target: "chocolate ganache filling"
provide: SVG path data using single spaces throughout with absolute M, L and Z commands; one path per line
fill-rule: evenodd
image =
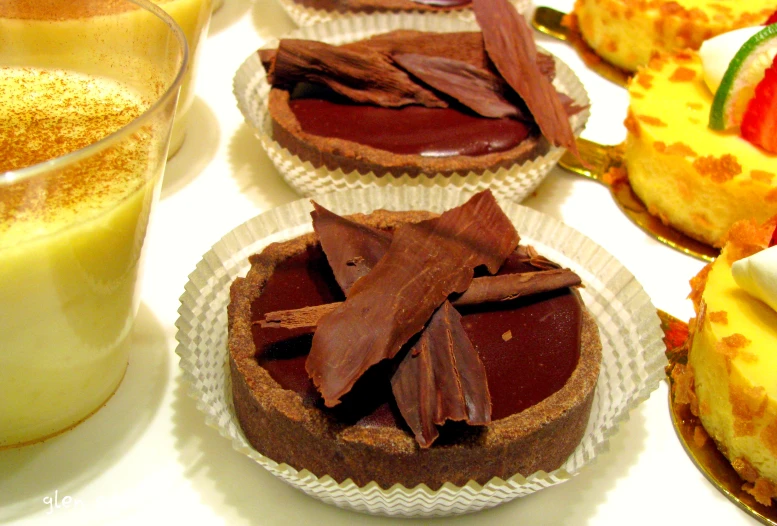
M 492 419 L 501 419 L 531 407 L 560 389 L 571 375 L 579 359 L 582 316 L 581 302 L 577 293 L 569 288 L 498 303 L 491 303 L 457 308 L 463 316 L 462 325 L 485 366 L 492 407 Z M 297 329 L 262 328 L 257 322 L 252 327 L 257 362 L 284 388 L 298 393 L 306 404 L 324 409 L 333 418 L 345 424 L 406 427 L 393 400 L 389 378 L 393 364 L 387 361 L 372 367 L 335 408 L 325 409 L 320 395 L 304 369 L 312 338 L 309 330 Z M 344 296 L 334 277 L 320 246 L 316 245 L 280 263 L 266 283 L 262 293 L 252 302 L 252 320 L 260 320 L 269 312 L 342 301 Z M 512 255 L 502 266 L 497 274 L 536 271 L 534 267 Z
M 454 108 L 429 108 L 421 106 L 406 106 L 402 108 L 389 108 L 316 98 L 298 98 L 290 101 L 290 106 L 303 131 L 318 136 L 348 140 L 397 154 L 414 154 L 430 157 L 445 157 L 461 155 L 476 156 L 511 150 L 525 140 L 536 128 L 513 118 L 486 119 L 467 111 Z

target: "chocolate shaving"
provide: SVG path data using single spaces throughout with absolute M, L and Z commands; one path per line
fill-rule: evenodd
M 477 21 L 483 32 L 484 43 L 487 53 L 502 76 L 524 101 L 544 136 L 554 145 L 565 147 L 578 156 L 575 140 L 567 115 L 554 87 L 541 73 L 536 61 L 537 50 L 531 29 L 524 19 L 507 0 L 473 0 L 473 7 Z
M 411 53 L 391 56 L 397 64 L 432 88 L 453 98 L 476 113 L 489 118 L 521 117 L 526 120 L 519 108 L 505 98 L 504 93 L 509 87 L 501 78 L 484 69 L 481 69 L 461 61 L 442 57 L 434 57 Z
M 418 340 L 401 362 L 391 381 L 392 390 L 399 409 L 405 421 L 413 432 L 419 445 L 424 448 L 430 447 L 439 435 L 436 425 L 442 425 L 448 420 L 461 421 L 465 420 L 471 425 L 485 425 L 491 421 L 491 405 L 485 369 L 461 324 L 461 315 L 446 301 L 434 314 Z
M 534 272 L 516 273 L 474 278 L 466 291 L 459 295 L 451 295 L 450 302 L 455 306 L 472 305 L 493 302 L 507 301 L 521 297 L 581 285 L 581 278 L 569 269 L 559 269 L 558 265 L 540 256 L 535 262 L 539 265 L 553 266 L 548 270 Z M 308 329 L 314 330 L 322 317 L 340 306 L 342 301 L 327 304 L 290 310 L 283 310 L 266 313 L 264 319 L 257 322 L 264 328 Z
M 541 270 L 549 270 L 562 268 L 559 264 L 539 254 L 533 246 L 529 245 L 520 245 L 517 250 L 516 253 L 520 262 L 527 263 Z
M 336 280 L 346 296 L 354 283 L 360 278 L 368 273 L 383 256 L 391 244 L 392 234 L 360 224 L 342 217 L 313 202 L 314 210 L 311 214 L 313 221 L 313 227 L 320 240 L 323 249 Z
M 417 385 L 420 362 L 424 364 L 423 375 L 437 381 L 428 386 L 433 399 L 438 401 L 436 413 L 419 412 L 419 401 L 414 398 L 412 392 L 395 398 L 400 414 L 411 415 L 415 418 L 432 417 L 436 420 L 407 421 L 421 447 L 428 447 L 437 437 L 435 423 L 443 423 L 446 419 L 465 420 L 472 424 L 487 424 L 490 420 L 490 401 L 484 366 L 461 324 L 461 317 L 446 300 L 433 317 L 429 325 L 422 330 L 419 341 L 435 353 L 432 363 L 415 360 L 412 353 L 405 356 L 392 377 L 392 385 Z M 313 202 L 313 224 L 336 279 L 347 296 L 354 282 L 369 272 L 388 250 L 392 237 L 390 233 L 360 224 L 339 216 Z M 439 346 L 444 340 L 448 354 L 439 354 L 444 350 Z M 328 313 L 318 306 L 322 316 Z M 460 386 L 468 389 L 462 395 Z M 447 334 L 453 334 L 450 344 Z M 432 436 L 428 431 L 429 427 L 434 431 Z
M 273 85 L 273 78 L 271 72 L 272 67 L 276 57 L 277 49 L 273 48 L 274 49 L 259 49 L 257 53 L 262 64 L 267 74 L 267 80 L 268 84 Z
M 490 193 L 486 191 L 477 194 L 465 204 L 444 213 L 435 219 L 400 226 L 395 233 L 389 250 L 371 271 L 351 287 L 347 301 L 319 322 L 306 363 L 307 373 L 322 395 L 326 406 L 334 407 L 369 367 L 384 359 L 392 358 L 411 337 L 420 331 L 436 309 L 444 302 L 449 294 L 466 290 L 471 282 L 475 267 L 485 265 L 493 274 L 517 245 L 519 236 Z
M 396 67 L 386 55 L 367 48 L 355 49 L 348 49 L 310 40 L 281 39 L 270 72 L 273 85 L 285 85 L 292 86 L 299 82 L 309 82 L 325 85 L 340 94 L 357 103 L 369 103 L 387 107 L 397 107 L 413 104 L 418 104 L 428 107 L 447 107 L 447 103 L 438 98 L 435 94 L 412 81 L 405 72 Z
M 424 56 L 443 57 L 465 62 L 477 68 L 487 70 L 498 76 L 498 72 L 494 67 L 486 52 L 481 32 L 467 32 L 435 33 L 431 38 L 428 32 L 412 30 L 397 30 L 379 34 L 364 40 L 341 45 L 342 48 L 359 50 L 365 48 L 391 56 L 401 54 L 418 53 L 422 48 Z M 538 52 L 536 58 L 538 67 L 544 76 L 551 82 L 555 76 L 555 60 L 551 55 Z
M 508 301 L 519 297 L 581 285 L 581 279 L 576 273 L 567 269 L 554 269 L 545 271 L 506 274 L 474 279 L 469 288 L 459 296 L 452 299 L 452 303 L 457 306 L 472 305 L 497 301 Z
M 567 115 L 568 116 L 572 116 L 577 114 L 584 110 L 588 106 L 582 106 L 578 105 L 574 99 L 565 93 L 557 92 L 558 96 Z

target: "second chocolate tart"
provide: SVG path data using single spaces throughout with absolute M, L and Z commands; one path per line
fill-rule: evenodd
M 242 65 L 235 78 L 235 93 L 244 116 L 255 129 L 263 145 L 283 177 L 299 192 L 305 195 L 348 188 L 378 187 L 401 184 L 432 186 L 454 186 L 473 191 L 489 188 L 496 194 L 520 200 L 532 192 L 563 153 L 563 148 L 550 146 L 538 133 L 535 124 L 526 126 L 514 118 L 490 119 L 475 117 L 468 111 L 458 111 L 412 106 L 396 109 L 375 107 L 368 110 L 369 116 L 356 118 L 344 115 L 331 101 L 322 102 L 302 99 L 287 91 L 271 90 L 259 55 L 254 54 Z M 348 18 L 337 24 L 322 24 L 302 29 L 289 35 L 289 39 L 313 40 L 336 45 L 401 28 L 405 50 L 414 48 L 415 31 L 467 34 L 457 58 L 483 62 L 483 50 L 470 35 L 480 29 L 475 23 L 452 19 L 425 18 L 421 16 L 388 14 Z M 384 135 L 384 144 L 365 144 L 348 139 L 354 120 L 361 126 L 365 119 L 373 118 L 375 131 L 383 131 L 381 123 L 400 124 L 399 114 L 408 123 L 419 122 L 426 128 L 415 135 L 417 140 L 399 144 Z M 555 70 L 554 87 L 569 96 L 575 105 L 584 109 L 571 117 L 570 122 L 575 134 L 581 132 L 588 115 L 588 99 L 584 89 L 572 71 L 554 57 L 551 66 Z M 324 137 L 302 130 L 294 111 L 302 111 L 311 127 L 316 125 L 315 118 L 322 108 L 348 128 L 341 137 Z M 468 136 L 450 136 L 452 146 L 427 144 L 430 137 L 442 137 L 442 129 L 467 131 Z M 453 156 L 443 151 L 449 147 L 461 149 L 463 155 Z M 495 130 L 496 137 L 489 141 L 482 140 L 487 129 Z M 444 127 L 439 124 L 443 114 L 449 114 L 452 121 Z M 328 123 L 318 123 L 326 131 L 333 127 Z M 267 49 L 278 48 L 276 43 L 269 43 Z M 515 134 L 519 127 L 525 141 Z M 364 132 L 364 136 L 375 137 L 376 133 Z M 394 115 L 391 119 L 384 118 L 383 113 Z M 473 124 L 481 129 L 472 132 Z M 437 47 L 427 42 L 424 47 Z M 275 109 L 271 117 L 270 103 Z

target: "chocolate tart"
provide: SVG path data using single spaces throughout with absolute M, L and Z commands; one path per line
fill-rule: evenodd
M 375 145 L 343 138 L 320 136 L 305 130 L 290 105 L 295 103 L 292 91 L 270 87 L 259 55 L 254 53 L 241 67 L 234 78 L 234 89 L 241 112 L 256 132 L 271 159 L 285 180 L 302 195 L 311 195 L 350 188 L 381 187 L 392 185 L 452 186 L 472 191 L 490 188 L 496 195 L 521 200 L 530 194 L 541 182 L 563 153 L 563 148 L 552 146 L 531 125 L 524 133 L 529 132 L 522 143 L 510 137 L 511 145 L 504 141 L 493 152 L 443 157 L 385 150 Z M 379 14 L 370 16 L 349 17 L 337 23 L 318 24 L 292 33 L 288 37 L 339 45 L 395 30 L 471 34 L 479 29 L 476 23 L 453 19 L 424 18 L 420 15 Z M 588 116 L 588 98 L 584 88 L 571 69 L 554 57 L 556 74 L 553 84 L 556 89 L 574 99 L 576 105 L 587 108 L 569 118 L 575 135 L 581 133 Z M 488 119 L 458 113 L 456 118 L 482 126 Z M 419 107 L 393 111 L 392 115 L 414 112 L 434 112 L 434 109 Z M 376 114 L 389 113 L 393 110 L 376 107 Z M 266 49 L 276 48 L 279 42 L 268 42 Z M 389 121 L 377 116 L 376 126 Z M 419 136 L 440 135 L 431 130 Z M 469 127 L 467 123 L 458 123 L 461 128 Z M 471 132 L 478 138 L 483 131 Z M 464 148 L 472 147 L 465 139 Z M 498 133 L 508 134 L 503 127 Z
M 617 260 L 579 232 L 545 215 L 507 200 L 500 200 L 501 207 L 522 236 L 522 242 L 535 246 L 540 252 L 576 272 L 587 285 L 579 291 L 598 327 L 603 348 L 601 370 L 587 427 L 579 445 L 557 470 L 491 479 L 483 485 L 474 481 L 458 486 L 448 482 L 436 491 L 422 484 L 409 489 L 399 484 L 383 490 L 375 483 L 359 486 L 349 479 L 338 483 L 328 476 L 318 477 L 306 469 L 299 470 L 261 454 L 250 444 L 237 419 L 228 349 L 228 311 L 230 284 L 250 270 L 249 256 L 265 249 L 272 242 L 290 240 L 310 231 L 310 201 L 302 199 L 263 213 L 223 236 L 203 257 L 190 276 L 181 297 L 176 337 L 182 377 L 206 422 L 228 440 L 236 451 L 252 459 L 275 476 L 310 496 L 336 506 L 374 514 L 409 517 L 450 516 L 482 510 L 571 480 L 607 448 L 608 441 L 631 411 L 654 391 L 664 376 L 665 350 L 656 310 L 638 282 Z M 370 212 L 377 209 L 400 210 L 422 209 L 440 213 L 463 202 L 468 193 L 438 188 L 401 186 L 378 189 L 352 190 L 321 195 L 316 200 L 323 206 L 342 215 Z M 273 484 L 264 478 L 262 484 Z
M 578 445 L 587 424 L 598 376 L 601 350 L 597 327 L 576 293 L 571 290 L 539 299 L 527 298 L 508 308 L 504 306 L 491 313 L 486 304 L 469 314 L 463 313 L 463 323 L 493 379 L 489 381 L 495 418 L 487 427 L 454 425 L 443 429 L 440 446 L 420 447 L 384 398 L 372 391 L 382 378 L 379 364 L 367 373 L 370 386 L 353 393 L 354 397 L 333 411 L 322 406 L 304 371 L 293 370 L 310 345 L 308 339 L 292 331 L 260 328 L 253 322 L 266 311 L 301 307 L 341 299 L 314 233 L 269 246 L 260 254 L 251 258 L 252 267 L 245 279 L 237 279 L 231 290 L 229 350 L 235 412 L 250 443 L 259 451 L 278 462 L 322 476 L 327 474 L 339 483 L 349 478 L 360 487 L 374 481 L 383 489 L 399 484 L 409 488 L 424 483 L 434 491 L 447 482 L 462 486 L 472 479 L 483 485 L 494 477 L 506 479 L 518 473 L 526 474 L 557 469 Z M 389 230 L 400 223 L 422 219 L 429 214 L 378 211 L 368 216 L 355 216 L 358 223 Z M 533 325 L 550 328 L 537 320 L 547 316 L 557 320 L 550 333 L 531 334 Z M 523 328 L 512 344 L 500 337 L 506 325 Z M 504 375 L 505 369 L 518 363 L 538 369 Z M 517 385 L 522 379 L 540 384 L 524 391 Z M 510 316 L 514 311 L 538 309 L 518 319 Z M 551 368 L 536 365 L 542 360 L 555 362 Z M 372 395 L 376 402 L 365 409 L 363 403 Z M 477 331 L 500 333 L 477 337 Z M 540 360 L 526 355 L 545 354 Z M 509 358 L 523 354 L 525 361 Z M 535 380 L 544 375 L 548 381 Z

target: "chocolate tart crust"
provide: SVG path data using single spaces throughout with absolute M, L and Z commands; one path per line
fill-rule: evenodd
M 596 323 L 583 306 L 580 359 L 573 373 L 561 389 L 532 407 L 481 428 L 472 428 L 458 439 L 422 449 L 410 434 L 399 428 L 350 426 L 334 421 L 318 408 L 305 406 L 297 393 L 283 388 L 257 363 L 251 327 L 251 302 L 258 296 L 277 263 L 317 243 L 317 235 L 310 233 L 285 242 L 271 244 L 261 253 L 250 257 L 252 266 L 245 278 L 237 278 L 230 289 L 228 339 L 233 400 L 237 417 L 248 440 L 259 452 L 279 463 L 284 463 L 299 470 L 306 469 L 319 477 L 329 475 L 338 483 L 350 479 L 360 487 L 372 481 L 386 489 L 398 483 L 409 488 L 424 484 L 434 491 L 447 482 L 461 487 L 471 480 L 484 484 L 495 477 L 506 479 L 518 473 L 527 476 L 539 470 L 551 471 L 560 467 L 577 446 L 585 432 L 597 382 L 601 358 L 601 344 Z M 366 216 L 359 213 L 349 218 L 377 228 L 389 228 L 408 221 L 416 222 L 434 216 L 425 212 L 390 212 L 381 210 Z

